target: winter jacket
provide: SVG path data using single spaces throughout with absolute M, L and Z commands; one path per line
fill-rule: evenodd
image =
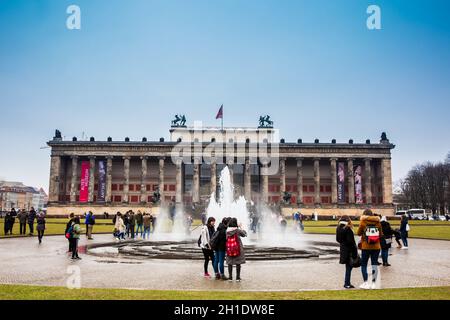
M 347 224 L 340 222 L 336 230 L 336 240 L 340 245 L 340 259 L 339 264 L 346 264 L 350 262 L 350 257 L 356 258 L 358 252 L 353 231 Z
M 34 221 L 37 215 L 36 212 L 37 211 L 31 210 L 28 215 L 28 223 L 34 223 Z
M 227 238 L 235 235 L 236 233 L 238 236 L 238 240 L 240 248 L 240 255 L 235 257 L 232 257 L 226 256 L 227 265 L 240 265 L 245 263 L 246 262 L 244 248 L 242 242 L 241 237 L 245 237 L 247 236 L 247 232 L 246 231 L 239 228 L 235 228 L 233 227 L 227 229 L 226 234 Z
M 119 233 L 121 233 L 125 232 L 125 226 L 122 218 L 121 217 L 117 217 L 116 219 L 115 228 Z
M 382 221 L 381 223 L 383 236 L 381 238 L 381 243 L 380 241 L 381 248 L 385 250 L 390 248 L 392 246 L 391 245 L 390 241 L 387 242 L 386 240 L 391 240 L 392 237 L 394 233 L 394 230 L 392 229 L 390 224 L 386 221 Z
M 151 224 L 151 217 L 149 215 L 145 215 L 144 217 L 143 215 L 143 224 L 145 228 L 150 228 Z
M 136 224 L 141 225 L 143 224 L 143 214 L 141 213 L 137 213 L 135 217 L 136 221 Z
M 130 214 L 128 222 L 129 222 L 129 225 L 134 226 L 135 226 L 136 222 L 136 219 L 134 214 Z
M 218 235 L 218 239 L 217 244 L 216 251 L 226 251 L 226 235 L 227 227 L 222 223 L 220 223 L 217 229 Z
M 401 220 L 400 229 L 400 231 L 402 234 L 407 233 L 408 218 L 405 218 Z
M 382 227 L 380 222 L 380 218 L 377 216 L 361 216 L 359 227 L 357 232 L 358 236 L 361 236 L 361 249 L 364 250 L 380 250 L 381 248 L 380 242 L 375 243 L 373 244 L 369 244 L 366 237 L 365 233 L 367 225 L 368 226 L 374 226 L 378 228 L 380 238 L 383 236 L 382 231 Z
M 80 237 L 81 232 L 81 228 L 79 224 L 73 224 L 73 238 L 75 239 L 79 239 Z
M 201 233 L 201 240 L 200 247 L 203 249 L 210 249 L 210 240 L 214 231 L 214 227 L 209 227 L 206 225 L 205 224 L 202 228 Z
M 45 217 L 43 216 L 37 218 L 37 225 L 36 230 L 41 231 L 45 230 Z
M 27 212 L 23 211 L 21 211 L 18 215 L 19 222 L 22 224 L 25 224 L 27 221 L 28 216 Z

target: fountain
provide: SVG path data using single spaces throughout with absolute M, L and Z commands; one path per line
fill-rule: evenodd
M 338 253 L 337 244 L 313 241 L 304 241 L 298 229 L 283 222 L 283 216 L 263 204 L 259 204 L 257 208 L 251 202 L 252 214 L 257 216 L 260 223 L 256 230 L 250 231 L 251 222 L 248 202 L 244 196 L 239 196 L 235 199 L 234 192 L 229 169 L 226 167 L 221 171 L 219 185 L 220 190 L 217 202 L 215 193 L 211 194 L 209 204 L 206 211 L 207 215 L 216 219 L 216 227 L 224 217 L 233 217 L 237 219 L 243 229 L 247 231 L 248 237 L 242 238 L 245 248 L 246 260 L 277 260 L 328 257 L 333 257 Z M 161 207 L 157 217 L 156 230 L 151 236 L 149 241 L 127 241 L 120 243 L 97 244 L 88 246 L 88 253 L 99 256 L 120 257 L 139 259 L 145 258 L 160 259 L 203 259 L 203 255 L 196 244 L 197 232 L 194 238 L 186 226 L 186 218 L 182 208 L 171 206 L 169 207 Z

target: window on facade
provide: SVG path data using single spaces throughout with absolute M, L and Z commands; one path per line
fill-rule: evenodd
M 169 185 L 169 191 L 176 191 L 176 186 L 174 185 Z
M 112 184 L 112 191 L 117 191 L 118 189 L 118 185 L 116 184 Z
M 141 191 L 141 185 L 136 185 L 135 188 L 136 191 Z
M 134 191 L 135 189 L 135 185 L 131 184 L 129 186 L 129 191 Z
M 131 201 L 132 203 L 136 203 L 139 202 L 139 196 L 131 196 Z
M 314 185 L 310 185 L 309 187 L 308 185 L 308 191 L 311 192 L 315 192 L 315 186 Z

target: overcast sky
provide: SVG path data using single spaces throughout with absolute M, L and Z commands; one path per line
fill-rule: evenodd
M 122 141 L 127 135 L 132 139 L 168 137 L 170 121 L 175 113 L 185 113 L 189 124 L 201 119 L 205 125 L 221 125 L 214 117 L 220 105 L 225 104 L 225 126 L 256 126 L 260 114 L 270 114 L 282 136 L 291 142 L 298 139 L 345 142 L 352 138 L 357 142 L 378 141 L 382 131 L 386 131 L 389 139 L 396 145 L 392 157 L 394 181 L 402 178 L 413 165 L 427 160 L 442 161 L 450 148 L 450 87 L 450 1 L 388 1 L 214 0 L 128 0 L 81 0 L 61 1 L 0 0 L 0 179 L 12 180 L 47 189 L 50 163 L 49 149 L 41 149 L 59 128 L 67 139 L 84 134 L 103 141 L 109 136 Z M 366 26 L 368 4 L 377 4 L 381 9 L 382 30 L 368 30 Z M 81 30 L 66 29 L 67 7 L 76 3 L 81 9 Z

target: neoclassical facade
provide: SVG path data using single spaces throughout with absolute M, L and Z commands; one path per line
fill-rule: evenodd
M 195 204 L 200 208 L 206 204 L 212 193 L 218 190 L 220 173 L 225 166 L 229 167 L 236 194 L 258 203 L 280 204 L 286 215 L 299 208 L 306 214 L 316 212 L 320 215 L 359 215 L 366 206 L 383 215 L 392 215 L 394 211 L 392 195 L 391 160 L 391 151 L 394 147 L 384 134 L 379 142 L 354 143 L 351 139 L 348 143 L 337 143 L 334 139 L 329 143 L 322 143 L 317 140 L 312 143 L 305 143 L 300 139 L 295 143 L 277 139 L 272 129 L 260 128 L 203 128 L 199 136 L 194 127 L 171 128 L 170 141 L 149 141 L 145 138 L 140 141 L 115 141 L 109 137 L 106 141 L 77 141 L 76 137 L 69 141 L 63 140 L 58 132 L 48 144 L 51 148 L 51 158 L 48 215 L 65 215 L 71 212 L 81 214 L 89 209 L 98 214 L 129 210 L 156 210 L 162 204 L 173 203 L 190 207 Z M 153 200 L 155 191 L 159 192 L 161 201 L 155 204 Z M 175 157 L 174 153 L 184 156 Z

